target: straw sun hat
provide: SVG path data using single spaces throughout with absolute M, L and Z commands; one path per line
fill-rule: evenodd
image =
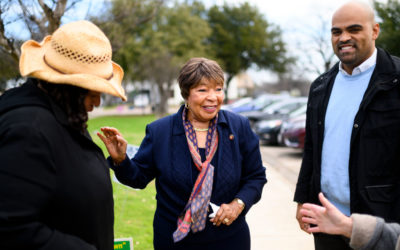
M 121 85 L 123 74 L 122 68 L 111 60 L 112 56 L 112 51 L 110 42 L 103 32 L 95 25 L 88 21 L 78 21 L 63 25 L 59 28 L 50 36 L 46 36 L 41 43 L 31 40 L 25 42 L 21 48 L 21 55 L 19 64 L 20 70 L 22 76 L 30 76 L 56 84 L 68 84 L 99 92 L 110 94 L 119 97 L 126 102 L 126 98 L 124 90 Z

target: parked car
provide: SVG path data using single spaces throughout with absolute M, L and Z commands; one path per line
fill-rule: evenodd
M 282 137 L 285 145 L 289 147 L 298 148 L 304 149 L 305 135 L 306 114 L 302 114 L 302 115 L 292 118 L 285 123 L 282 128 Z
M 255 133 L 259 136 L 260 140 L 268 144 L 274 144 L 274 145 L 278 144 L 283 145 L 282 137 L 280 135 L 282 125 L 286 120 L 299 115 L 300 114 L 305 114 L 306 110 L 306 103 L 304 103 L 296 109 L 286 114 L 282 114 L 273 118 L 259 121 L 254 124 L 254 129 Z
M 230 104 L 224 105 L 222 105 L 221 109 L 232 111 L 235 109 L 248 104 L 249 103 L 253 101 L 253 98 L 251 97 L 244 97 L 237 100 Z
M 255 98 L 250 102 L 244 105 L 237 107 L 231 109 L 232 112 L 239 113 L 251 111 L 258 111 L 262 109 L 268 105 L 277 101 L 288 98 L 290 96 L 285 94 L 281 95 L 271 94 L 263 94 Z
M 254 124 L 262 120 L 267 120 L 280 119 L 288 116 L 288 114 L 306 104 L 308 98 L 304 97 L 291 97 L 293 98 L 288 98 L 280 100 L 267 106 L 263 109 L 259 111 L 254 111 L 244 112 L 240 114 L 249 119 L 251 125 L 254 129 Z
M 307 109 L 307 105 L 305 103 L 304 105 L 292 112 L 288 118 L 282 121 L 281 129 L 280 130 L 278 134 L 278 144 L 281 145 L 285 145 L 283 137 L 283 133 L 284 131 L 288 126 L 291 122 L 291 121 L 296 119 L 298 117 L 306 114 Z

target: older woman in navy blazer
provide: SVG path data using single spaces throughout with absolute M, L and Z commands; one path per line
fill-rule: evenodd
M 146 129 L 146 135 L 133 159 L 126 157 L 126 142 L 116 128 L 102 128 L 103 135 L 98 133 L 110 153 L 109 163 L 119 181 L 126 185 L 136 188 L 145 188 L 150 181 L 156 179 L 157 205 L 153 223 L 154 231 L 154 249 L 250 249 L 250 235 L 245 216 L 248 211 L 261 197 L 263 187 L 266 182 L 265 169 L 262 165 L 258 138 L 252 131 L 246 118 L 220 109 L 224 96 L 223 85 L 224 81 L 222 68 L 214 61 L 203 58 L 192 58 L 182 67 L 178 80 L 185 103 L 178 112 L 149 124 Z M 212 211 L 209 202 L 219 206 L 217 211 Z M 215 217 L 209 217 L 214 212 Z

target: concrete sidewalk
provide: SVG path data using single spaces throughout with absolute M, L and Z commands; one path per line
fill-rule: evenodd
M 279 173 L 275 168 L 264 162 L 264 164 L 267 168 L 267 176 L 268 182 L 264 187 L 261 200 L 255 205 L 250 210 L 246 217 L 250 228 L 252 250 L 313 250 L 314 248 L 312 236 L 300 230 L 295 216 L 297 204 L 293 202 L 294 184 L 290 182 Z
M 89 119 L 94 118 L 101 116 L 116 116 L 137 115 L 144 115 L 151 114 L 152 112 L 150 107 L 136 108 L 131 108 L 128 106 L 130 105 L 122 104 L 116 107 L 112 108 L 99 107 L 94 109 L 93 111 L 88 113 L 89 117 Z
M 92 112 L 89 112 L 89 119 L 98 117 L 103 116 L 116 116 L 137 115 L 148 115 L 153 114 L 153 111 L 152 111 L 150 106 L 142 107 L 134 107 L 127 104 L 122 104 L 112 108 L 103 107 L 99 107 L 95 108 Z M 170 106 L 172 105 L 168 106 L 168 113 L 174 113 L 178 111 L 179 107 L 180 106 Z

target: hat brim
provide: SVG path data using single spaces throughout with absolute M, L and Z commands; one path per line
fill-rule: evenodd
M 30 76 L 47 81 L 51 83 L 60 84 L 68 84 L 95 91 L 112 95 L 120 98 L 124 101 L 127 100 L 124 90 L 121 85 L 122 79 L 124 74 L 122 68 L 116 63 L 112 62 L 113 73 L 112 78 L 108 80 L 98 76 L 90 74 L 64 74 L 52 68 L 45 63 L 44 59 L 45 47 L 51 42 L 51 36 L 47 36 L 41 43 L 31 40 L 25 42 L 21 48 L 21 55 L 19 65 L 21 76 Z

